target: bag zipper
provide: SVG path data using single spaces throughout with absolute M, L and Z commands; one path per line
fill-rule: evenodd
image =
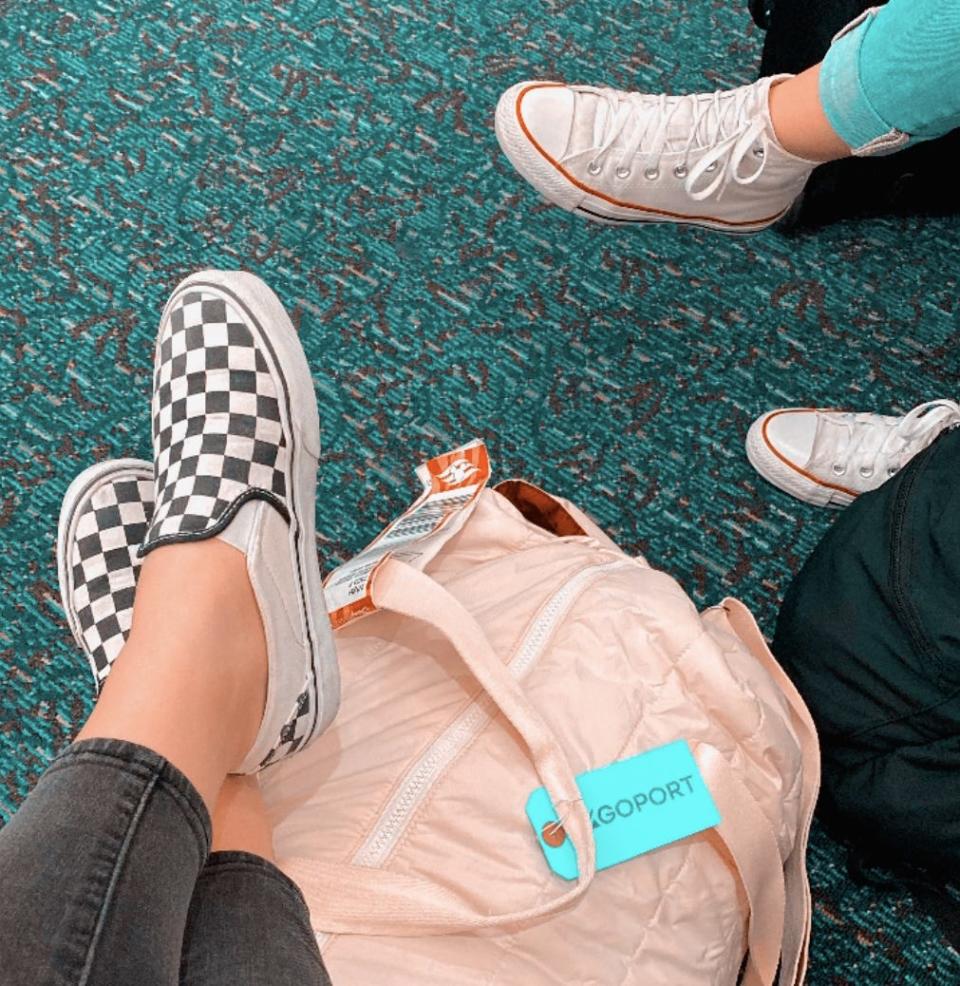
M 404 780 L 381 813 L 373 829 L 351 860 L 353 864 L 376 868 L 384 865 L 406 828 L 408 822 L 429 794 L 434 784 L 454 759 L 475 739 L 496 713 L 494 702 L 485 693 L 470 704 L 433 743 L 407 772 Z M 533 667 L 559 622 L 584 590 L 607 574 L 638 565 L 637 559 L 624 559 L 584 568 L 560 587 L 541 608 L 534 620 L 528 627 L 509 667 L 511 674 L 519 680 Z M 314 932 L 318 948 L 323 953 L 337 935 L 328 932 Z
M 352 859 L 352 864 L 376 868 L 385 864 L 411 819 L 449 765 L 480 733 L 496 714 L 496 706 L 490 697 L 484 694 L 472 702 L 438 737 L 411 767 L 381 813 L 375 825 Z M 583 591 L 594 582 L 612 572 L 634 566 L 638 563 L 631 558 L 586 567 L 562 585 L 541 608 L 538 614 L 528 627 L 508 667 L 514 678 L 522 679 L 536 663 L 560 621 Z

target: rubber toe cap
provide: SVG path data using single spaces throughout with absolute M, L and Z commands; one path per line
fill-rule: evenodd
M 765 443 L 771 450 L 797 467 L 802 468 L 810 461 L 817 431 L 817 412 L 812 410 L 787 410 L 772 412 L 762 420 L 761 435 Z
M 520 87 L 517 95 L 516 110 L 518 120 L 529 138 L 537 144 L 543 152 L 556 160 L 560 160 L 566 151 L 573 119 L 575 95 L 572 90 L 562 85 L 534 83 Z

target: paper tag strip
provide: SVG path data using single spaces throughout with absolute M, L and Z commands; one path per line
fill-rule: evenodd
M 478 497 L 491 478 L 488 452 L 483 442 L 475 441 L 429 460 L 418 467 L 416 472 L 423 486 L 423 492 L 416 502 L 394 521 L 362 552 L 330 574 L 325 582 L 325 596 L 332 626 L 336 629 L 377 610 L 372 597 L 371 585 L 376 570 L 388 556 L 395 556 L 406 563 L 421 569 L 463 525 L 470 515 Z
M 721 817 L 706 786 L 687 742 L 680 740 L 624 760 L 580 774 L 576 780 L 591 819 L 596 846 L 596 870 L 602 870 L 719 824 Z M 532 793 L 526 805 L 526 811 L 551 869 L 565 879 L 574 880 L 579 874 L 575 851 L 545 788 L 541 787 Z

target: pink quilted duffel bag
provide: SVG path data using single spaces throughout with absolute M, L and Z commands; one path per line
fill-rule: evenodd
M 333 727 L 307 751 L 263 772 L 262 783 L 276 827 L 275 842 L 280 863 L 305 891 L 323 957 L 335 986 L 537 986 L 551 984 L 674 986 L 793 986 L 804 981 L 811 913 L 804 852 L 819 781 L 819 756 L 815 729 L 798 694 L 773 659 L 747 609 L 732 599 L 700 615 L 675 580 L 623 552 L 578 509 L 518 480 L 489 489 L 486 449 L 477 442 L 421 466 L 425 494 L 361 555 L 328 579 L 327 592 L 342 664 L 343 707 Z M 676 805 L 696 785 L 702 785 L 718 816 L 694 833 L 669 832 L 660 847 L 642 851 L 665 801 Z M 682 783 L 659 785 L 639 756 L 680 741 L 696 765 Z M 635 785 L 597 806 L 580 774 L 622 762 L 639 765 Z M 540 787 L 555 820 L 538 829 L 524 808 Z M 627 859 L 598 871 L 599 854 L 618 830 Z M 574 872 L 559 876 L 547 859 L 558 845 L 565 846 Z

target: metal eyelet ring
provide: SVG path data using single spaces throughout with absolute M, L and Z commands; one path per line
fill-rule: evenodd
M 627 179 L 631 173 L 631 169 L 628 167 L 617 167 L 615 173 L 617 178 L 623 180 Z
M 711 173 L 717 170 L 718 164 L 717 162 L 714 162 L 705 168 L 705 173 Z
M 592 175 L 598 175 L 602 170 L 602 164 L 596 161 L 590 161 L 587 166 L 587 171 Z
M 644 177 L 649 180 L 653 181 L 660 177 L 660 173 L 659 168 L 651 168 L 644 171 Z
M 898 470 L 896 466 L 892 466 L 887 468 L 887 475 L 892 476 L 896 474 Z
M 753 155 L 758 158 L 763 158 L 765 155 L 765 150 L 761 147 L 757 147 L 753 149 Z
M 680 165 L 675 167 L 673 171 L 674 175 L 679 179 L 685 178 L 688 174 L 688 168 L 684 165 Z
M 861 467 L 859 470 L 861 477 L 866 478 L 871 478 L 874 474 L 874 468 Z
M 846 470 L 845 466 L 838 464 L 833 464 L 832 470 L 835 475 L 843 475 Z

